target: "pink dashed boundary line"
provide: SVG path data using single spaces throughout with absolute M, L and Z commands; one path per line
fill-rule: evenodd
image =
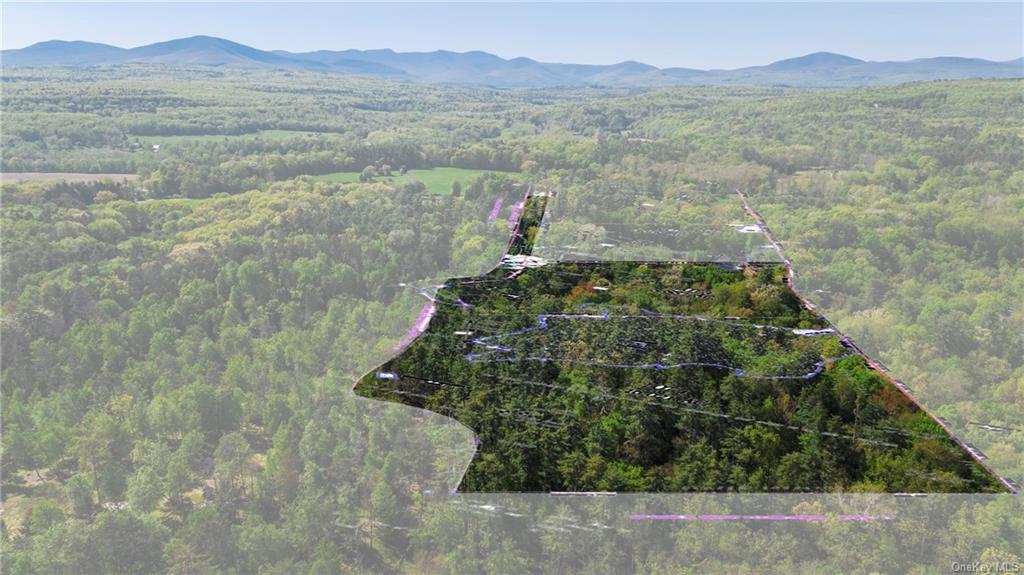
M 503 203 L 503 198 L 499 197 L 495 201 L 493 208 L 489 215 L 487 222 L 489 224 L 493 223 L 497 218 Z
M 514 230 L 517 227 L 520 213 L 525 204 L 525 199 L 518 201 L 514 204 L 513 209 L 509 217 L 508 221 L 510 228 Z
M 432 302 L 422 309 L 414 325 L 409 330 L 405 336 L 396 347 L 396 350 L 402 350 L 407 346 L 417 337 L 425 331 L 431 319 L 436 311 L 436 307 Z

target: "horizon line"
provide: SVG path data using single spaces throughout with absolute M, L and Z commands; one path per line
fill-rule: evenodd
M 294 55 L 308 54 L 318 52 L 372 52 L 389 51 L 396 54 L 426 54 L 442 52 L 461 55 L 479 53 L 490 55 L 506 61 L 525 59 L 542 64 L 594 66 L 613 66 L 632 63 L 642 64 L 659 70 L 684 69 L 707 71 L 733 71 L 747 68 L 767 66 L 776 63 L 817 54 L 829 54 L 858 60 L 863 63 L 899 63 L 946 58 L 952 58 L 985 61 L 1000 64 L 1011 64 L 1024 59 L 1024 50 L 1019 56 L 1004 60 L 994 60 L 977 56 L 945 55 L 922 56 L 903 60 L 888 59 L 882 60 L 869 60 L 841 52 L 837 52 L 825 49 L 813 51 L 759 64 L 753 64 L 731 68 L 702 68 L 678 65 L 661 67 L 638 60 L 628 59 L 610 63 L 598 64 L 589 64 L 567 61 L 540 60 L 527 56 L 519 56 L 509 57 L 480 49 L 461 51 L 444 48 L 436 48 L 429 50 L 396 50 L 392 48 L 319 48 L 314 50 L 294 51 L 278 48 L 262 48 L 223 37 L 206 34 L 196 34 L 188 36 L 175 37 L 129 47 L 100 41 L 80 39 L 69 40 L 58 38 L 37 41 L 19 48 L 2 48 L 1 52 L 18 51 L 27 49 L 37 45 L 55 42 L 97 44 L 124 50 L 128 50 L 181 40 L 204 38 L 224 41 L 264 52 L 273 53 L 282 52 Z

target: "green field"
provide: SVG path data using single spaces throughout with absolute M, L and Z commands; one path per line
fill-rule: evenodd
M 334 172 L 332 173 L 316 176 L 313 179 L 317 181 L 322 181 L 336 183 L 348 183 L 359 182 L 360 172 Z M 378 178 L 378 180 L 390 180 L 393 178 Z
M 376 181 L 399 184 L 417 180 L 423 182 L 429 192 L 435 194 L 450 194 L 452 183 L 458 181 L 464 185 L 475 176 L 496 171 L 490 170 L 479 170 L 445 167 L 439 167 L 430 169 L 418 169 L 410 170 L 403 176 L 395 174 L 390 177 L 377 177 Z M 314 180 L 340 183 L 350 183 L 359 181 L 360 172 L 335 172 L 328 174 L 316 176 Z
M 259 139 L 277 141 L 305 137 L 312 137 L 320 135 L 332 135 L 328 132 L 297 131 L 289 130 L 263 130 L 253 133 L 232 135 L 220 134 L 179 135 L 163 136 L 130 136 L 133 141 L 138 141 L 147 147 L 154 144 L 165 145 L 174 145 L 184 143 L 189 143 L 244 139 Z

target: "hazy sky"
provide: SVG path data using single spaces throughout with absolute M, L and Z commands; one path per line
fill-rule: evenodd
M 605 64 L 634 59 L 662 67 L 731 68 L 760 64 L 817 51 L 831 51 L 871 60 L 896 60 L 949 55 L 1005 60 L 1022 57 L 1023 3 L 832 3 L 788 4 L 767 3 L 607 4 L 561 3 L 529 4 L 421 4 L 131 3 L 18 3 L 3 1 L 2 47 L 17 48 L 47 39 L 86 40 L 128 47 L 199 34 L 218 36 L 260 48 L 293 50 L 391 48 L 399 51 L 484 50 L 506 58 L 525 56 L 544 61 Z

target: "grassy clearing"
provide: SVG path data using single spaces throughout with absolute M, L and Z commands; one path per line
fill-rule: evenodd
M 403 176 L 395 174 L 390 177 L 379 177 L 375 180 L 399 185 L 412 181 L 421 181 L 426 187 L 429 193 L 443 195 L 451 194 L 451 184 L 457 181 L 465 185 L 469 180 L 478 175 L 497 171 L 491 170 L 479 170 L 443 167 L 428 169 L 418 169 L 410 170 Z M 359 182 L 360 172 L 336 172 L 315 177 L 315 180 L 339 183 Z
M 351 183 L 359 181 L 360 172 L 335 172 L 318 176 L 314 176 L 314 180 L 336 183 Z M 383 181 L 388 181 L 386 177 Z
M 259 139 L 273 141 L 279 141 L 297 138 L 312 137 L 323 135 L 331 135 L 331 133 L 304 131 L 282 130 L 263 130 L 255 133 L 232 135 L 216 134 L 194 135 L 148 136 L 129 136 L 133 141 L 137 140 L 145 146 L 150 146 L 155 144 L 164 145 L 175 145 L 185 143 L 196 143 L 243 139 Z

